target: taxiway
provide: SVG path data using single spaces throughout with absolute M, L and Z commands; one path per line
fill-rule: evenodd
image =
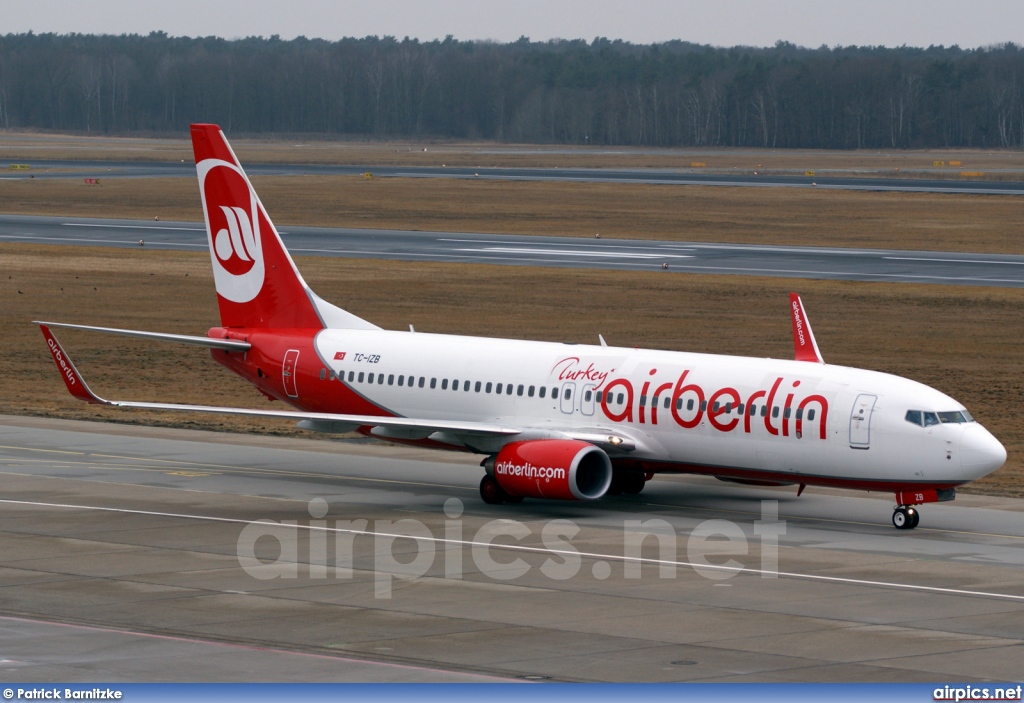
M 0 676 L 21 680 L 468 680 L 484 677 L 586 681 L 1018 681 L 1024 650 L 1024 501 L 963 495 L 954 503 L 925 506 L 921 528 L 906 534 L 890 527 L 891 497 L 810 489 L 797 499 L 794 491 L 740 487 L 692 477 L 657 477 L 641 495 L 581 504 L 529 500 L 517 506 L 485 506 L 477 496 L 480 469 L 474 457 L 348 442 L 228 434 L 0 416 L 0 615 L 4 624 Z M 653 533 L 625 560 L 630 530 Z M 280 560 L 283 539 L 295 541 L 294 559 Z M 270 579 L 265 564 L 288 567 Z
M 923 251 L 672 242 L 649 240 L 595 239 L 467 233 L 288 226 L 280 231 L 290 252 L 297 255 L 532 266 L 634 270 L 665 270 L 678 273 L 728 274 L 797 278 L 1016 287 L 1024 287 L 1024 255 L 933 252 Z M 0 242 L 139 248 L 141 240 L 149 248 L 202 251 L 208 249 L 205 230 L 201 223 L 181 222 L 0 215 Z

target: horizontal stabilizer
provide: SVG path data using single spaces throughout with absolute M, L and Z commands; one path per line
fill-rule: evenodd
M 173 334 L 80 325 L 64 323 L 33 321 L 44 328 L 57 327 L 100 332 L 138 338 L 178 343 L 232 351 L 248 351 L 252 346 L 245 341 Z

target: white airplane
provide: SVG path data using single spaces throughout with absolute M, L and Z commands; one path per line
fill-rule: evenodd
M 473 452 L 485 456 L 480 492 L 486 503 L 518 502 L 525 497 L 590 501 L 612 493 L 638 493 L 656 473 L 694 473 L 755 485 L 826 486 L 894 493 L 893 525 L 910 530 L 920 522 L 915 505 L 954 499 L 956 487 L 995 471 L 1006 459 L 1005 448 L 954 399 L 921 383 L 879 372 L 825 364 L 797 295 L 790 298 L 796 357 L 794 361 L 610 347 L 580 345 L 383 330 L 319 298 L 305 283 L 219 127 L 197 123 L 191 131 L 222 324 L 204 337 L 38 322 L 69 392 L 85 402 L 132 408 L 230 414 L 295 419 L 303 429 L 331 433 L 358 432 L 389 441 Z M 216 361 L 249 381 L 267 396 L 297 409 L 280 411 L 106 400 L 92 393 L 49 328 L 70 327 L 208 347 Z

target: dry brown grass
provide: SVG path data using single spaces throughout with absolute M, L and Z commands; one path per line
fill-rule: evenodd
M 356 177 L 269 177 L 252 179 L 276 224 L 509 233 L 591 237 L 595 236 L 689 241 L 908 249 L 1021 254 L 1024 225 L 1024 201 L 1021 197 L 870 192 L 776 188 L 711 187 L 559 182 L 521 182 L 393 178 L 368 180 Z M 109 179 L 99 187 L 65 180 L 0 180 L 0 207 L 6 213 L 201 220 L 201 211 L 195 182 L 189 179 Z
M 985 172 L 987 178 L 1020 180 L 1024 175 L 1024 152 L 1016 150 L 838 151 L 788 149 L 593 147 L 553 146 L 439 141 L 435 140 L 388 142 L 317 139 L 307 137 L 254 139 L 227 134 L 242 162 L 323 164 L 494 167 L 548 167 L 689 169 L 694 162 L 703 163 L 702 172 L 772 172 L 802 174 L 809 171 L 847 175 L 899 175 L 928 173 L 930 177 L 957 178 L 962 171 Z M 0 131 L 0 164 L 33 159 L 84 160 L 189 161 L 193 156 L 187 132 L 174 139 L 41 134 Z M 958 166 L 948 165 L 952 161 L 960 161 Z M 936 168 L 935 161 L 945 164 Z
M 884 370 L 920 380 L 958 398 L 1008 446 L 1008 466 L 974 486 L 975 491 L 1024 496 L 1024 429 L 1016 416 L 1024 389 L 1021 371 L 1024 354 L 1019 331 L 1024 315 L 1024 297 L 1016 290 L 771 279 L 469 265 L 421 264 L 299 257 L 298 263 L 308 281 L 324 297 L 387 328 L 456 333 L 593 343 L 600 332 L 613 344 L 786 358 L 792 354 L 786 294 L 795 286 L 803 295 L 824 353 L 829 362 Z M 131 412 L 84 405 L 67 395 L 32 318 L 199 334 L 218 323 L 208 258 L 206 254 L 0 244 L 0 326 L 3 352 L 0 356 L 0 412 L 249 431 L 294 432 L 286 423 Z M 201 350 L 70 331 L 57 332 L 96 391 L 109 397 L 254 406 L 266 405 L 258 393 L 217 365 Z

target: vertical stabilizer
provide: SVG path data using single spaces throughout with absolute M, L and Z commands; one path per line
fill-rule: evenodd
M 285 328 L 320 329 L 327 327 L 370 328 L 374 326 L 318 298 L 306 285 L 220 128 L 216 125 L 194 124 L 190 128 L 222 324 L 226 327 Z

